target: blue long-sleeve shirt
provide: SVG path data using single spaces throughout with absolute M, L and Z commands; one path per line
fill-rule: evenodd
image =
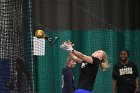
M 66 67 L 62 69 L 62 93 L 74 93 L 74 75 L 72 70 L 73 69 L 67 66 Z

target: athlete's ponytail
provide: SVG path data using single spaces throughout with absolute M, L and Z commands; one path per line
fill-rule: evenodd
M 107 70 L 110 66 L 110 64 L 108 62 L 108 58 L 106 52 L 103 51 L 103 53 L 104 53 L 100 64 L 100 68 L 104 71 L 106 71 L 106 68 Z

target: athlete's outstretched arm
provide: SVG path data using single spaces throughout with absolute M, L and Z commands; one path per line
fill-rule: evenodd
M 79 63 L 82 63 L 83 61 L 83 60 L 77 57 L 71 52 L 69 52 L 69 57 L 70 55 L 71 59 Z
M 84 55 L 84 54 L 76 50 L 73 50 L 71 53 L 75 55 L 77 57 L 88 63 L 91 63 L 92 65 L 93 61 L 93 60 L 91 56 Z
M 73 48 L 74 44 L 71 44 L 73 43 L 69 41 L 65 41 L 62 45 L 60 45 L 61 48 L 70 52 L 76 56 L 78 58 L 88 63 L 91 63 L 92 65 L 93 61 L 93 60 L 91 56 L 87 56 L 78 51 L 74 49 Z

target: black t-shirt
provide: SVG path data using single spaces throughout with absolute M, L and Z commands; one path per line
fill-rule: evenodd
M 78 84 L 78 89 L 83 89 L 91 91 L 93 88 L 93 87 L 95 80 L 98 70 L 99 66 L 99 62 L 100 60 L 98 58 L 92 57 L 93 59 L 93 64 L 89 64 L 91 63 L 84 62 L 81 64 L 80 73 Z
M 120 63 L 119 63 L 114 66 L 112 75 L 113 79 L 117 81 L 117 89 L 118 93 L 134 93 L 135 87 L 135 80 L 138 76 L 138 73 L 137 68 L 135 64 L 131 62 L 129 62 L 125 65 L 124 65 Z
M 67 66 L 66 67 L 62 69 L 62 93 L 73 93 L 75 88 L 74 85 L 74 75 L 72 70 L 73 69 Z

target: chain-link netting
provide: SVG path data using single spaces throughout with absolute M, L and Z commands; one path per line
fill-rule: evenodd
M 1 71 L 0 76 L 0 93 L 32 93 L 33 91 L 33 67 L 33 63 L 31 40 L 32 35 L 31 30 L 31 2 L 28 0 L 1 0 L 0 3 L 0 68 Z M 30 67 L 29 65 L 30 63 Z

